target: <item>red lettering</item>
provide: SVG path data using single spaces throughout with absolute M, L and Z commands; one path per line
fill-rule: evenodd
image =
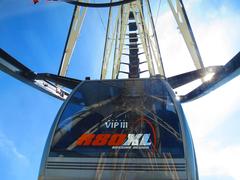
M 108 141 L 111 136 L 111 134 L 98 134 L 95 139 L 92 143 L 93 146 L 102 146 L 106 145 Z
M 84 134 L 77 140 L 76 145 L 82 146 L 80 145 L 87 146 L 91 145 L 91 143 L 93 139 L 95 136 L 95 134 Z
M 108 143 L 109 146 L 118 146 L 122 145 L 125 141 L 127 136 L 127 134 L 113 134 L 111 138 Z
M 98 135 L 92 134 L 84 134 L 80 136 L 76 142 L 76 145 L 79 146 L 119 146 L 123 145 L 126 140 L 128 135 L 126 134 L 96 134 Z

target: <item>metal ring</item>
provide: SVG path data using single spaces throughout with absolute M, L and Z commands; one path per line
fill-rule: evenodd
M 87 7 L 100 8 L 110 7 L 114 6 L 118 6 L 129 3 L 136 1 L 137 0 L 123 0 L 114 2 L 104 3 L 92 3 L 82 2 L 71 0 L 49 0 L 52 1 L 61 1 L 71 4 L 79 6 Z

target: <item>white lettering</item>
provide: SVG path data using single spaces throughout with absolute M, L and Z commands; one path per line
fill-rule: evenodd
M 125 122 L 125 120 L 113 120 L 111 119 L 106 122 L 105 123 L 106 128 L 119 128 L 126 129 L 128 126 L 128 122 Z
M 113 124 L 109 121 L 105 122 L 106 127 L 109 128 L 111 128 L 109 127 Z
M 120 122 L 114 122 L 114 128 L 118 127 L 119 123 Z
M 141 140 L 140 145 L 149 146 L 151 145 L 151 142 L 149 142 L 150 138 L 150 134 L 144 134 Z
M 128 138 L 126 142 L 123 144 L 124 146 L 127 145 L 127 146 L 131 145 L 135 146 L 139 145 L 140 138 L 144 135 L 142 134 L 128 134 Z

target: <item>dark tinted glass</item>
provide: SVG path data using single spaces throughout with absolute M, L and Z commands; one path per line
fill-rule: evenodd
M 142 80 L 91 81 L 87 81 L 81 84 L 72 96 L 62 114 L 53 139 L 50 156 L 57 156 L 61 155 L 66 156 L 93 157 L 98 157 L 103 155 L 107 157 L 127 157 L 131 158 L 152 157 L 184 157 L 183 145 L 179 121 L 173 102 L 166 88 L 161 80 L 154 79 Z

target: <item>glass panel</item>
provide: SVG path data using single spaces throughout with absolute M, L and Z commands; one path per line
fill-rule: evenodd
M 106 157 L 126 157 L 131 158 L 154 157 L 171 157 L 179 158 L 184 156 L 182 139 L 179 121 L 174 105 L 164 84 L 159 80 L 117 80 L 113 81 L 86 81 L 81 85 L 69 101 L 61 117 L 53 139 L 50 156 L 57 156 L 61 155 L 66 156 L 93 157 L 105 156 Z

